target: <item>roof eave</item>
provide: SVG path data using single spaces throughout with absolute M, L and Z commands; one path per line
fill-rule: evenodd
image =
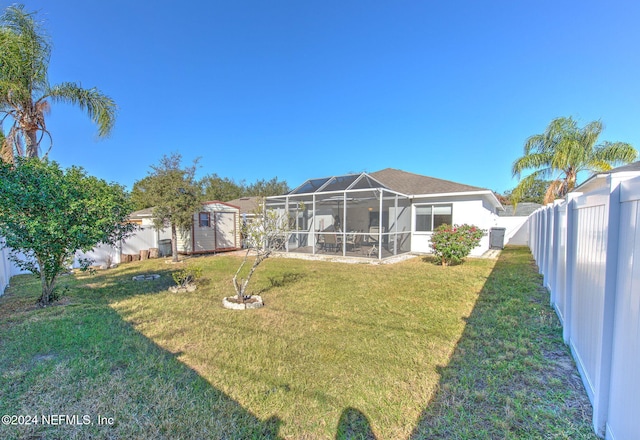
M 487 196 L 494 206 L 495 207 L 501 210 L 504 210 L 504 208 L 495 195 L 494 191 L 486 190 L 481 190 L 477 191 L 469 191 L 453 192 L 443 193 L 421 194 L 416 194 L 409 196 L 412 198 L 433 198 L 440 197 L 463 196 L 477 195 L 480 196 Z

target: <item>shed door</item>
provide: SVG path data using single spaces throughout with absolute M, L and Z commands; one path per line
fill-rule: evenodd
M 216 242 L 216 249 L 223 249 L 236 248 L 236 220 L 235 213 L 223 212 L 215 212 Z

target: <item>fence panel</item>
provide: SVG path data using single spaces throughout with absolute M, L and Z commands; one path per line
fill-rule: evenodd
M 640 223 L 640 177 L 628 180 L 610 175 L 604 188 L 582 195 L 571 193 L 566 202 L 540 208 L 530 216 L 530 247 L 550 292 L 550 299 L 563 325 L 564 341 L 569 344 L 593 407 L 593 426 L 596 433 L 615 440 L 640 438 L 640 424 L 636 420 L 640 410 L 640 334 L 640 261 L 634 257 L 640 250 L 640 234 L 636 231 Z
M 621 183 L 620 238 L 618 251 L 617 294 L 615 308 L 610 398 L 607 426 L 607 439 L 640 439 L 640 425 L 637 419 L 640 412 L 640 347 L 640 262 L 635 256 L 640 254 L 640 234 L 637 229 L 640 224 L 640 178 Z
M 11 272 L 11 264 L 8 258 L 8 250 L 2 247 L 1 238 L 0 241 L 0 295 L 4 294 L 4 291 L 9 284 L 10 279 L 12 275 Z
M 573 265 L 571 297 L 570 345 L 582 374 L 590 398 L 593 404 L 597 399 L 598 386 L 600 371 L 600 355 L 603 343 L 602 328 L 604 317 L 606 270 L 608 223 L 608 192 L 594 193 L 577 198 L 570 207 L 573 211 L 572 226 L 576 247 Z
M 564 326 L 566 310 L 566 274 L 567 220 L 567 203 L 564 202 L 555 206 L 554 222 L 553 226 L 554 234 L 553 238 L 555 253 L 555 275 L 550 287 L 551 295 L 551 302 L 555 309 L 563 326 Z
M 152 227 L 140 227 L 134 234 L 122 242 L 121 253 L 124 254 L 138 254 L 140 250 L 158 247 L 157 230 Z
M 105 244 L 101 244 L 90 250 L 92 251 L 84 252 L 80 251 L 76 252 L 73 267 L 81 267 L 80 259 L 87 259 L 91 260 L 91 264 L 107 268 L 111 266 L 112 264 L 120 262 L 119 256 L 120 254 L 117 247 Z

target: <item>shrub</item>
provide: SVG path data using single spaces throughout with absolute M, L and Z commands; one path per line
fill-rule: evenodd
M 179 287 L 185 287 L 190 284 L 195 283 L 197 279 L 201 277 L 202 273 L 202 268 L 197 266 L 188 266 L 171 274 L 174 280 Z
M 472 250 L 479 245 L 481 239 L 487 232 L 473 225 L 464 224 L 451 226 L 452 225 L 443 224 L 434 231 L 431 238 L 431 247 L 436 257 L 438 262 L 444 266 L 461 263 L 464 258 L 469 255 Z

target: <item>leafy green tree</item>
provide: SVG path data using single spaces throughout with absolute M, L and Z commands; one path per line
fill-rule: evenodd
M 243 183 L 238 184 L 234 180 L 227 178 L 223 178 L 214 173 L 210 175 L 205 176 L 201 181 L 206 200 L 213 201 L 211 200 L 226 201 L 233 200 L 244 196 L 246 191 Z
M 8 7 L 0 18 L 0 114 L 4 115 L 2 119 L 10 118 L 13 123 L 2 146 L 0 156 L 6 161 L 12 162 L 15 156 L 39 157 L 41 139 L 46 135 L 50 138 L 49 150 L 52 144 L 52 138 L 46 126 L 45 117 L 50 108 L 50 103 L 60 102 L 75 105 L 84 111 L 98 127 L 98 133 L 101 137 L 109 135 L 115 123 L 116 105 L 113 100 L 95 88 L 85 89 L 75 82 L 65 82 L 55 85 L 50 85 L 48 79 L 48 70 L 51 51 L 51 42 L 40 23 L 35 20 L 35 13 L 25 12 L 23 5 L 13 5 Z
M 214 173 L 204 177 L 201 181 L 205 195 L 206 200 L 214 200 L 227 201 L 243 197 L 254 196 L 265 197 L 284 194 L 290 191 L 288 185 L 285 181 L 280 181 L 275 177 L 269 180 L 259 179 L 251 184 L 246 184 L 242 180 L 239 184 L 232 179 L 227 178 L 223 178 Z
M 285 194 L 289 192 L 290 190 L 286 181 L 278 181 L 277 176 L 267 181 L 263 179 L 256 180 L 254 183 L 247 186 L 245 192 L 244 196 L 252 196 L 265 197 Z
M 190 229 L 193 223 L 193 216 L 199 209 L 203 201 L 202 190 L 195 178 L 198 159 L 194 160 L 193 166 L 181 168 L 182 155 L 173 152 L 170 156 L 164 155 L 158 165 L 151 165 L 152 170 L 146 178 L 138 182 L 140 191 L 148 201 L 149 206 L 153 206 L 154 226 L 160 230 L 170 226 L 172 237 L 172 249 L 173 261 L 178 261 L 177 244 L 177 229 Z
M 527 202 L 534 203 L 543 204 L 545 195 L 549 187 L 553 182 L 549 180 L 541 180 L 535 179 L 530 187 L 526 188 L 522 194 L 518 202 Z M 511 203 L 512 194 L 513 190 L 507 190 L 504 195 L 507 204 Z
M 531 136 L 524 144 L 524 155 L 515 161 L 512 168 L 513 175 L 519 178 L 525 170 L 535 170 L 523 179 L 511 193 L 512 201 L 514 205 L 524 197 L 537 180 L 552 180 L 545 192 L 544 203 L 549 203 L 558 197 L 562 197 L 575 187 L 578 174 L 582 171 L 598 172 L 610 170 L 614 165 L 633 162 L 637 156 L 637 152 L 630 144 L 622 142 L 603 142 L 598 144 L 598 138 L 603 129 L 602 121 L 593 121 L 581 128 L 574 119 L 563 117 L 552 120 L 544 133 Z
M 136 211 L 152 207 L 152 204 L 145 193 L 145 187 L 148 183 L 149 179 L 151 179 L 151 176 L 147 176 L 142 179 L 138 181 L 134 182 L 130 195 L 133 206 L 134 211 Z
M 89 251 L 99 244 L 113 244 L 125 237 L 133 230 L 134 225 L 125 222 L 131 211 L 128 197 L 123 187 L 88 175 L 78 166 L 63 171 L 57 163 L 35 158 L 16 158 L 15 164 L 0 163 L 0 235 L 4 236 L 5 246 L 11 249 L 10 258 L 21 268 L 30 271 L 41 278 L 42 293 L 39 299 L 40 305 L 48 305 L 55 299 L 54 290 L 59 275 L 67 270 L 66 263 L 78 251 Z M 92 262 L 86 260 L 81 263 L 85 269 Z M 19 256 L 19 251 L 25 255 L 26 259 Z

